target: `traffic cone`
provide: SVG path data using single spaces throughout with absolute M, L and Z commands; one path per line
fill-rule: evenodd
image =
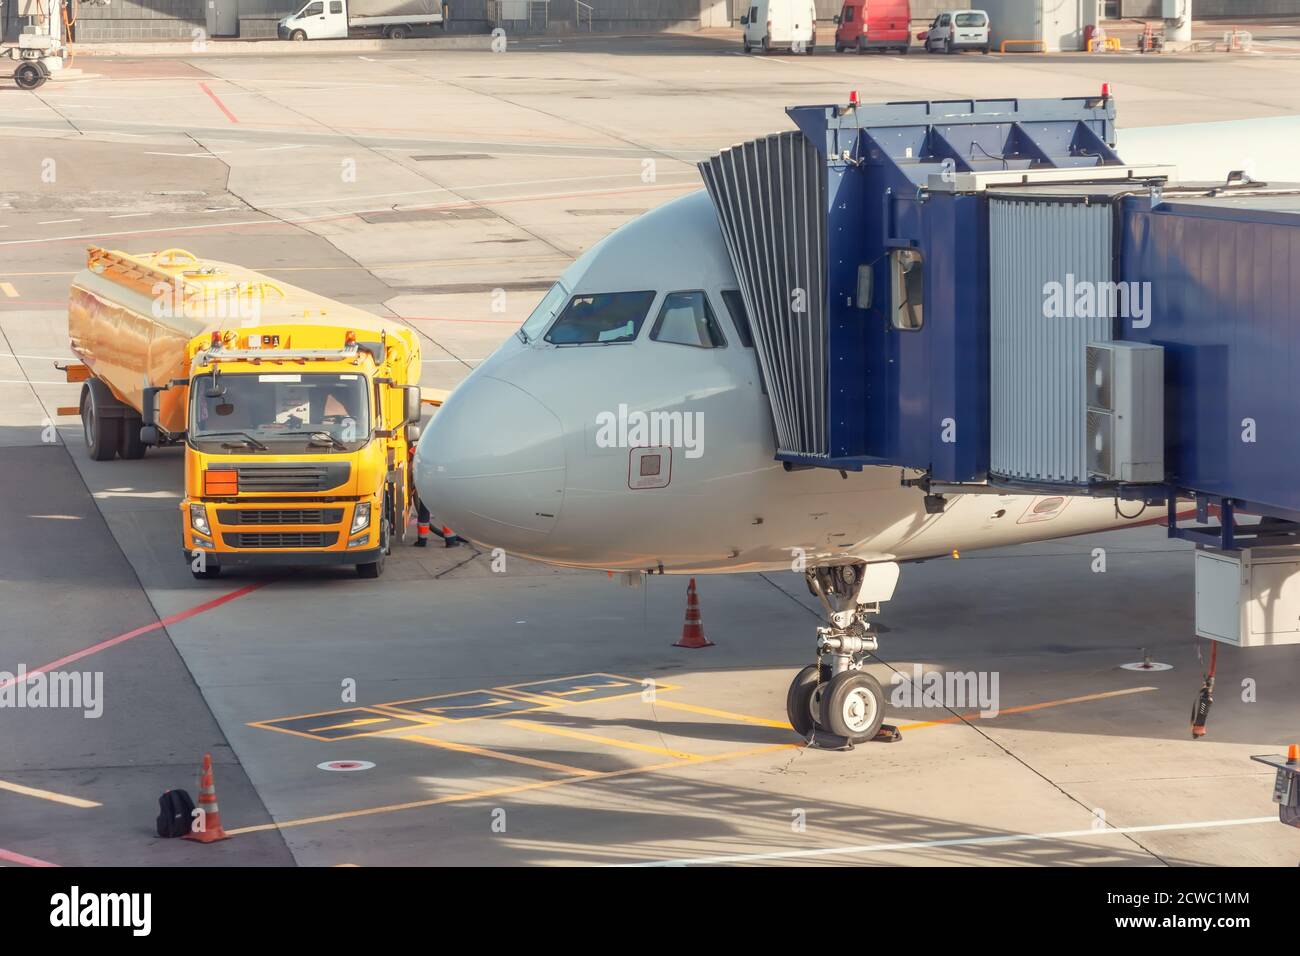
M 687 603 L 681 639 L 672 646 L 691 648 L 700 648 L 711 646 L 715 643 L 707 640 L 704 635 L 695 579 L 691 577 L 687 591 Z
M 205 811 L 202 815 L 194 819 L 203 821 L 203 830 L 193 830 L 183 838 L 203 843 L 210 843 L 228 839 L 222 827 L 219 808 L 217 801 L 213 779 L 212 762 L 210 754 L 205 754 L 199 783 L 198 809 Z

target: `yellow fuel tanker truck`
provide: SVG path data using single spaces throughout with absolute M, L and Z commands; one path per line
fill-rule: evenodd
M 84 382 L 79 407 L 89 456 L 100 461 L 140 458 L 150 446 L 178 444 L 185 448 L 185 488 L 180 507 L 184 556 L 196 577 L 216 577 L 223 569 L 251 565 L 355 565 L 361 577 L 378 577 L 393 542 L 404 540 L 412 494 L 409 450 L 419 435 L 421 354 L 417 335 L 409 328 L 229 263 L 202 260 L 178 248 L 138 256 L 93 247 L 71 286 L 69 313 L 70 346 L 82 363 L 68 366 L 68 380 Z

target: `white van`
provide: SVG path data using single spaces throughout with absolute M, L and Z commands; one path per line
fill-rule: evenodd
M 741 17 L 744 50 L 747 54 L 757 47 L 766 52 L 776 49 L 788 49 L 792 52 L 814 54 L 816 42 L 816 12 L 813 0 L 750 0 L 748 12 Z
M 987 13 L 982 10 L 965 9 L 942 11 L 922 36 L 926 52 L 942 52 L 951 54 L 963 49 L 977 49 L 986 55 L 989 51 L 990 40 L 989 19 Z

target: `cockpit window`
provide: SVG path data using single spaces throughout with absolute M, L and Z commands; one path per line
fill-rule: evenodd
M 753 348 L 754 346 L 748 318 L 745 308 L 742 293 L 738 290 L 723 290 L 721 294 L 743 346 L 747 348 Z
M 574 295 L 545 337 L 546 342 L 558 345 L 623 343 L 635 340 L 656 293 L 652 291 Z
M 667 293 L 650 337 L 654 341 L 704 348 L 716 348 L 725 346 L 725 341 L 703 291 L 684 291 Z
M 525 343 L 535 340 L 542 332 L 563 306 L 570 293 L 557 281 L 538 304 L 518 331 L 518 335 Z

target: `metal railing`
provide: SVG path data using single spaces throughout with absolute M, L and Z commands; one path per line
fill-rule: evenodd
M 584 17 L 586 22 L 586 29 L 589 33 L 593 30 L 593 19 L 594 7 L 582 0 L 574 0 L 575 4 L 575 25 L 577 30 L 581 30 L 583 25 Z
M 549 22 L 549 0 L 486 0 L 485 5 L 486 17 L 492 27 L 509 28 L 515 32 L 545 33 Z

